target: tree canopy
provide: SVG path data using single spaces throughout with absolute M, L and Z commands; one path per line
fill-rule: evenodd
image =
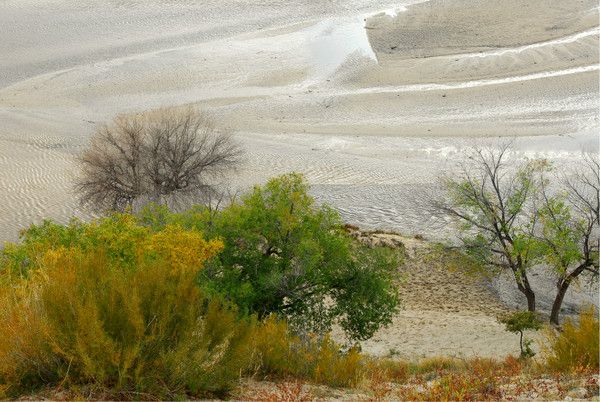
M 584 274 L 591 279 L 598 278 L 598 241 L 600 173 L 597 155 L 583 154 L 581 167 L 572 172 L 563 172 L 563 178 L 552 183 L 552 166 L 545 160 L 509 160 L 510 145 L 506 145 L 496 149 L 475 149 L 463 165 L 458 176 L 451 176 L 444 179 L 445 195 L 432 199 L 431 205 L 433 213 L 443 218 L 448 218 L 458 226 L 462 249 L 481 262 L 498 271 L 507 270 L 512 274 L 517 288 L 526 298 L 529 311 L 536 311 L 535 292 L 530 283 L 528 273 L 533 266 L 543 263 L 551 267 L 556 280 L 557 292 L 550 317 L 553 323 L 558 324 L 560 309 L 566 292 L 570 284 Z
M 383 248 L 370 248 L 357 244 L 344 232 L 339 214 L 327 206 L 317 206 L 307 192 L 308 188 L 301 175 L 289 174 L 270 180 L 265 186 L 257 186 L 249 193 L 217 213 L 203 206 L 178 214 L 168 214 L 165 209 L 149 208 L 141 213 L 141 220 L 150 225 L 160 225 L 170 222 L 177 222 L 183 226 L 201 231 L 211 238 L 220 238 L 225 246 L 223 252 L 206 267 L 201 280 L 212 291 L 223 295 L 234 302 L 244 311 L 256 313 L 261 317 L 274 313 L 286 317 L 295 328 L 323 332 L 338 322 L 351 339 L 367 339 L 382 325 L 389 323 L 398 305 L 398 295 L 394 281 L 399 263 L 397 252 Z

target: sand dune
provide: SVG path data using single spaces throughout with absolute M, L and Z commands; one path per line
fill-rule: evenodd
M 427 242 L 391 234 L 377 234 L 370 237 L 400 240 L 408 252 L 409 258 L 401 269 L 402 282 L 400 289 L 402 308 L 395 316 L 390 326 L 381 329 L 370 339 L 361 344 L 363 350 L 370 354 L 411 360 L 439 356 L 471 357 L 475 356 L 486 357 L 504 356 L 518 353 L 515 336 L 505 331 L 504 326 L 496 319 L 509 311 L 498 299 L 490 283 L 472 275 L 468 275 L 459 268 L 452 270 L 432 260 L 424 261 L 429 246 Z M 541 334 L 530 333 L 526 336 L 536 340 L 542 340 Z M 342 337 L 337 331 L 334 335 Z
M 392 17 L 380 15 L 368 20 L 369 34 L 373 48 L 386 61 L 386 55 L 392 58 L 415 58 L 478 52 L 508 48 L 521 49 L 547 42 L 560 41 L 573 35 L 594 28 L 598 25 L 598 5 L 594 0 L 576 1 L 528 0 L 507 0 L 500 2 L 494 2 L 482 0 L 429 0 L 412 6 Z

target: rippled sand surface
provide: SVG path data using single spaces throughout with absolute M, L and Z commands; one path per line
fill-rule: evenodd
M 597 1 L 503 0 L 439 0 L 390 3 L 383 1 L 349 0 L 291 2 L 280 0 L 127 1 L 7 0 L 0 3 L 0 180 L 0 240 L 14 240 L 20 228 L 46 217 L 61 220 L 89 214 L 79 209 L 70 189 L 76 168 L 72 157 L 84 146 L 96 127 L 116 114 L 172 105 L 196 104 L 215 113 L 224 125 L 237 129 L 239 137 L 248 150 L 248 162 L 233 185 L 243 187 L 292 170 L 306 173 L 316 197 L 339 208 L 346 220 L 367 227 L 444 236 L 429 229 L 418 203 L 419 197 L 436 187 L 436 177 L 453 166 L 465 148 L 474 145 L 493 146 L 502 137 L 517 136 L 515 158 L 543 156 L 566 166 L 578 163 L 581 149 L 598 150 L 599 66 Z

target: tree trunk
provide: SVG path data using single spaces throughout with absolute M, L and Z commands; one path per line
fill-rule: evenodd
M 524 275 L 521 279 L 517 279 L 517 286 L 519 290 L 524 294 L 527 299 L 528 311 L 535 312 L 536 308 L 535 298 L 535 294 L 531 287 L 527 277 Z
M 525 289 L 524 293 L 526 297 L 528 306 L 528 311 L 533 312 L 535 312 L 536 309 L 535 294 L 532 289 L 528 286 Z
M 523 357 L 524 357 L 523 342 L 523 331 L 519 331 L 520 337 L 520 356 Z
M 565 280 L 559 285 L 557 294 L 552 306 L 550 317 L 550 322 L 558 326 L 559 324 L 559 315 L 563 300 L 566 293 L 571 282 Z
M 569 287 L 571 282 L 577 278 L 585 269 L 590 263 L 590 259 L 586 259 L 576 268 L 560 282 L 559 282 L 557 294 L 553 303 L 552 309 L 550 317 L 550 322 L 556 325 L 559 325 L 559 315 L 560 311 L 563 301 L 565 295 Z

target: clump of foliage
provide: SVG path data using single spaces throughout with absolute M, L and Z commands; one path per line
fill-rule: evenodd
M 395 283 L 399 263 L 398 252 L 384 248 L 370 248 L 356 243 L 343 229 L 339 213 L 326 206 L 317 206 L 309 195 L 307 186 L 301 175 L 289 174 L 270 180 L 266 185 L 255 187 L 251 192 L 220 211 L 213 210 L 207 207 L 198 207 L 175 215 L 160 207 L 148 208 L 140 213 L 140 220 L 150 227 L 160 228 L 169 223 L 177 223 L 186 228 L 200 231 L 212 238 L 220 238 L 225 245 L 224 249 L 202 272 L 201 282 L 208 291 L 222 295 L 236 304 L 243 312 L 255 314 L 261 319 L 274 313 L 288 321 L 295 331 L 326 333 L 336 321 L 352 340 L 368 339 L 382 325 L 389 323 L 398 305 L 397 287 Z
M 598 371 L 600 367 L 599 358 L 600 352 L 599 348 L 600 338 L 600 330 L 597 310 L 592 306 L 581 310 L 577 324 L 571 319 L 567 319 L 560 332 L 550 332 L 549 337 L 549 343 L 546 348 L 548 353 L 547 364 L 550 369 L 562 372 L 573 372 Z
M 27 278 L 34 271 L 41 267 L 44 253 L 61 248 L 79 250 L 83 253 L 102 251 L 109 263 L 133 269 L 140 263 L 161 258 L 172 266 L 196 266 L 199 272 L 205 262 L 223 249 L 223 244 L 219 241 L 206 241 L 200 232 L 185 230 L 176 224 L 166 225 L 157 230 L 141 225 L 134 216 L 126 214 L 115 214 L 87 223 L 74 219 L 67 225 L 61 225 L 48 220 L 39 225 L 33 225 L 21 233 L 19 244 L 7 244 L 2 253 L 2 270 L 3 278 Z
M 505 325 L 507 331 L 519 334 L 520 338 L 519 344 L 520 346 L 520 354 L 521 358 L 527 358 L 532 357 L 536 354 L 531 348 L 532 340 L 530 339 L 524 338 L 524 331 L 531 330 L 539 330 L 542 326 L 542 322 L 535 313 L 528 311 L 518 311 L 500 318 L 499 321 Z
M 241 372 L 251 366 L 254 349 L 252 339 L 255 325 L 251 319 L 241 320 L 235 308 L 214 298 L 208 299 L 197 285 L 197 277 L 207 261 L 223 249 L 221 241 L 207 241 L 199 234 L 170 224 L 158 232 L 139 225 L 132 216 L 116 215 L 88 224 L 76 222 L 64 227 L 47 222 L 24 233 L 22 243 L 6 248 L 1 269 L 0 302 L 3 307 L 0 313 L 0 380 L 6 396 L 12 396 L 44 386 L 58 386 L 73 390 L 83 386 L 108 390 L 112 398 L 129 399 L 175 398 L 179 395 L 223 394 L 234 386 Z
M 318 207 L 308 195 L 306 185 L 299 175 L 288 175 L 273 180 L 220 211 L 200 206 L 182 213 L 172 213 L 164 206 L 150 207 L 138 215 L 116 214 L 87 223 L 75 219 L 65 226 L 47 221 L 23 231 L 19 244 L 7 244 L 0 257 L 0 298 L 5 307 L 0 314 L 0 384 L 6 384 L 6 396 L 45 385 L 89 386 L 108 390 L 120 398 L 215 394 L 227 392 L 245 370 L 258 367 L 267 375 L 300 377 L 337 386 L 356 384 L 363 360 L 356 348 L 344 353 L 325 333 L 337 321 L 352 339 L 364 339 L 390 320 L 399 303 L 394 279 L 399 258 L 392 250 L 359 246 L 343 231 L 339 215 L 326 206 Z M 270 317 L 275 312 L 288 321 L 283 324 Z M 255 320 L 255 316 L 264 321 L 259 327 Z
M 310 334 L 299 336 L 290 331 L 286 323 L 271 316 L 260 323 L 256 338 L 258 365 L 261 374 L 274 378 L 296 378 L 336 387 L 355 387 L 363 373 L 367 359 L 354 347 L 345 352 L 328 335 L 320 336 L 316 334 Z

